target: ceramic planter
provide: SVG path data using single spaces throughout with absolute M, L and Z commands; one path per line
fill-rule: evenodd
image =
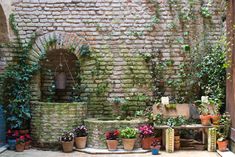
M 63 150 L 65 153 L 69 153 L 73 151 L 74 139 L 73 141 L 65 142 L 62 141 L 62 144 Z
M 133 150 L 136 139 L 125 139 L 123 138 L 122 140 L 124 148 L 124 149 L 129 151 Z
M 159 153 L 159 149 L 160 151 L 161 146 L 154 146 L 156 147 L 151 147 L 152 156 L 153 155 L 158 155 Z
M 227 140 L 223 141 L 217 141 L 218 146 L 218 150 L 221 151 L 226 151 L 227 150 L 228 142 Z
M 10 150 L 15 150 L 16 148 L 16 139 L 9 139 L 7 140 L 9 147 Z
M 151 144 L 154 138 L 152 137 L 144 137 L 143 139 L 142 137 L 141 143 L 142 149 L 150 149 Z
M 108 150 L 112 151 L 117 150 L 118 142 L 117 140 L 106 140 L 107 145 L 108 149 Z
M 211 115 L 200 115 L 201 123 L 202 125 L 207 126 L 211 125 L 211 121 L 210 118 L 211 120 Z
M 84 149 L 86 146 L 87 140 L 87 136 L 83 137 L 75 137 L 75 138 L 76 147 L 79 149 Z
M 218 115 L 213 115 L 211 116 L 213 125 L 219 125 L 220 121 L 220 116 Z
M 16 144 L 16 151 L 19 152 L 23 152 L 25 147 L 25 143 L 19 143 L 21 144 Z

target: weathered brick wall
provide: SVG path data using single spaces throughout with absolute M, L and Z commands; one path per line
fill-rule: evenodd
M 193 11 L 195 18 L 183 24 L 179 18 L 184 18 L 184 15 L 188 13 L 189 4 L 187 0 L 180 1 L 144 0 L 137 1 L 135 0 L 88 0 L 84 1 L 74 0 L 15 0 L 13 3 L 15 16 L 20 32 L 20 37 L 26 41 L 35 31 L 40 32 L 40 35 L 45 35 L 51 32 L 64 32 L 77 34 L 78 37 L 83 38 L 89 46 L 97 52 L 93 52 L 93 58 L 85 59 L 81 67 L 83 74 L 83 80 L 82 84 L 88 87 L 82 96 L 85 100 L 89 100 L 89 110 L 90 115 L 108 115 L 112 109 L 112 107 L 107 99 L 118 97 L 131 97 L 137 93 L 146 93 L 151 96 L 151 75 L 143 59 L 138 53 L 157 53 L 161 51 L 164 59 L 170 59 L 174 60 L 174 66 L 168 74 L 171 75 L 177 73 L 178 65 L 184 60 L 185 56 L 180 39 L 184 40 L 184 44 L 195 45 L 203 36 L 205 31 L 208 35 L 209 41 L 214 42 L 221 35 L 222 23 L 221 17 L 223 14 L 220 4 L 221 0 L 214 0 L 209 8 L 212 14 L 210 22 L 200 14 L 200 10 L 203 5 L 200 0 L 195 0 L 195 4 L 193 4 Z M 130 110 L 137 110 L 138 106 L 133 105 Z M 103 74 L 94 76 L 97 71 L 103 72 Z M 35 95 L 41 95 L 37 90 L 34 90 Z M 167 95 L 172 90 L 167 87 Z M 97 63 L 99 63 L 99 69 L 97 70 Z M 38 88 L 37 83 L 33 86 Z M 189 35 L 185 37 L 187 31 Z

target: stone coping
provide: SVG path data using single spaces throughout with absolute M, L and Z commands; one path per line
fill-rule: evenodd
M 87 148 L 83 149 L 76 149 L 77 151 L 86 153 L 91 154 L 127 154 L 142 153 L 146 153 L 151 151 L 149 150 L 145 150 L 141 148 L 135 149 L 131 151 L 129 151 L 122 149 L 118 149 L 115 151 L 110 151 L 107 149 L 100 149 L 90 148 Z
M 83 120 L 85 121 L 83 122 L 92 123 L 103 123 L 101 124 L 108 123 L 121 123 L 119 124 L 124 123 L 142 123 L 147 122 L 147 121 L 143 119 L 139 119 L 125 120 L 108 120 L 107 118 L 107 120 L 100 118 L 88 118 Z
M 77 105 L 85 105 L 85 102 L 50 102 L 36 101 L 31 101 L 31 104 L 34 105 L 39 105 L 37 104 L 44 105 L 62 105 L 71 104 L 74 105 L 72 104 Z

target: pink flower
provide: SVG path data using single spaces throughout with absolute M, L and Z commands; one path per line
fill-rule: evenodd
M 24 136 L 20 136 L 20 139 L 23 140 L 26 138 Z

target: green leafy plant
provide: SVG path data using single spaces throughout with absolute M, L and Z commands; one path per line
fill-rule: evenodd
M 126 128 L 121 130 L 120 136 L 123 138 L 132 139 L 136 138 L 138 132 L 139 131 L 135 128 L 126 127 Z
M 231 118 L 229 114 L 228 113 L 224 113 L 221 117 L 220 121 L 221 122 L 219 123 L 224 125 L 219 129 L 218 136 L 218 138 L 219 136 L 218 141 L 224 141 L 229 137 L 231 122 Z

